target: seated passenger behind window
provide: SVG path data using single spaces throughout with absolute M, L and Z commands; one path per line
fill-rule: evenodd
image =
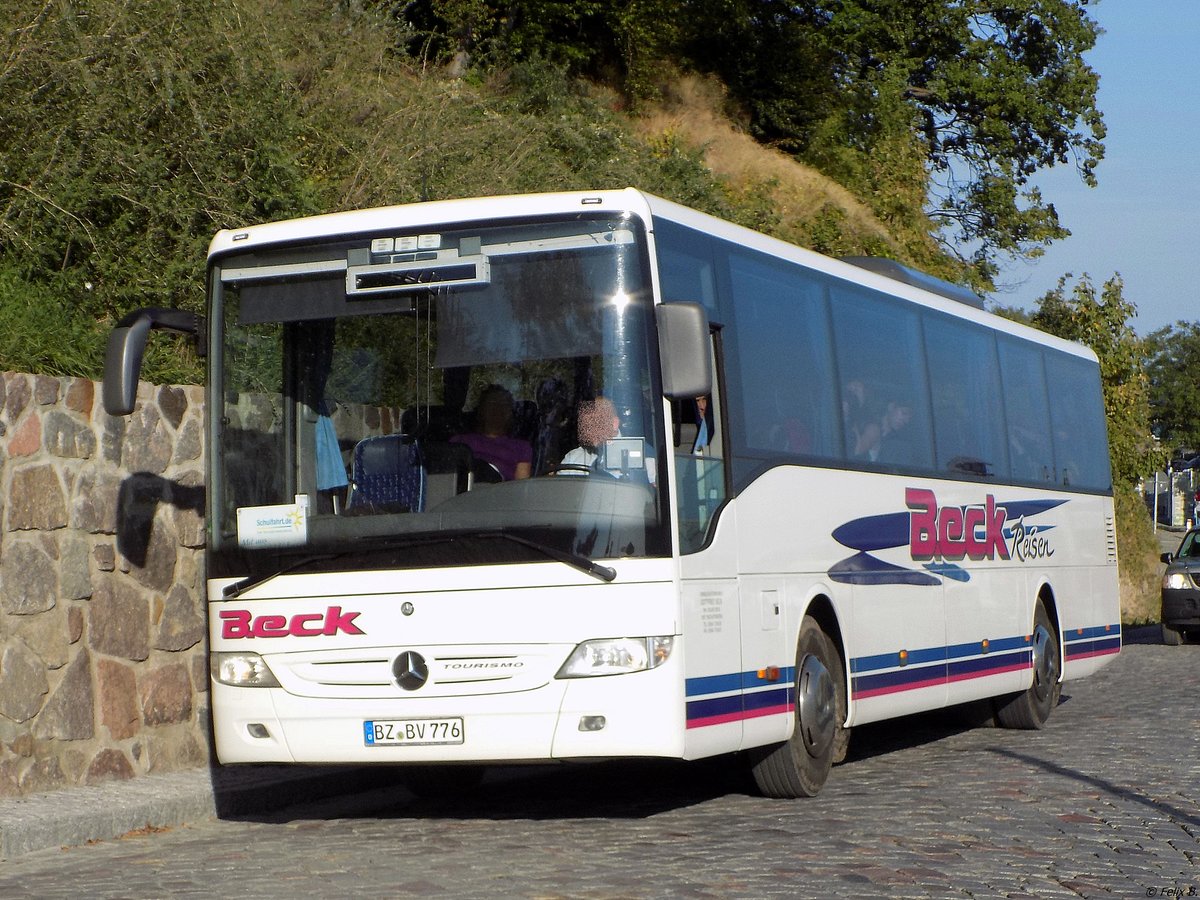
M 858 378 L 847 382 L 843 395 L 843 414 L 847 435 L 847 448 L 852 458 L 875 460 L 878 456 L 881 412 L 877 404 L 873 401 L 864 382 Z
M 694 399 L 697 430 L 691 449 L 692 455 L 707 455 L 711 452 L 710 448 L 715 432 L 715 423 L 708 396 L 701 396 Z
M 515 480 L 529 478 L 531 473 L 532 447 L 528 442 L 509 436 L 513 418 L 513 399 L 511 393 L 502 386 L 493 384 L 486 387 L 481 395 L 474 416 L 476 430 L 452 437 L 450 441 L 464 444 L 470 448 L 475 457 L 493 466 L 504 480 Z
M 875 454 L 871 458 L 886 462 L 913 464 L 914 453 L 906 430 L 912 420 L 912 409 L 907 405 L 890 401 L 880 423 L 878 443 Z

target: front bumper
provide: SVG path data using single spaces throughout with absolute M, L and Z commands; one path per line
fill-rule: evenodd
M 1161 622 L 1168 625 L 1187 627 L 1200 627 L 1200 590 L 1190 588 L 1181 590 L 1164 588 L 1161 593 Z
M 681 663 L 675 658 L 650 671 L 600 677 L 556 680 L 530 691 L 476 696 L 388 699 L 361 699 L 296 697 L 279 688 L 240 688 L 213 682 L 214 735 L 218 759 L 221 763 L 398 764 L 527 762 L 610 757 L 682 757 L 685 728 Z M 464 735 L 462 744 L 386 746 L 367 746 L 363 726 L 366 721 L 447 719 L 462 718 Z M 595 729 L 596 717 L 603 717 L 604 727 Z

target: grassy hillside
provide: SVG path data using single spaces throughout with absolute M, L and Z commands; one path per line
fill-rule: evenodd
M 861 198 L 740 133 L 717 85 L 689 78 L 662 75 L 662 104 L 631 115 L 609 89 L 569 78 L 553 66 L 529 63 L 485 76 L 462 78 L 421 66 L 396 50 L 401 36 L 392 20 L 319 0 L 237 0 L 214 7 L 163 0 L 93 0 L 86 15 L 32 0 L 15 0 L 17 23 L 0 49 L 0 176 L 0 368 L 97 377 L 105 334 L 115 318 L 142 304 L 202 308 L 204 248 L 215 229 L 315 212 L 458 196 L 635 186 L 831 254 L 883 253 L 946 276 L 954 267 L 930 241 L 918 197 Z M 146 375 L 157 380 L 197 381 L 200 368 L 184 349 L 159 340 L 152 348 Z

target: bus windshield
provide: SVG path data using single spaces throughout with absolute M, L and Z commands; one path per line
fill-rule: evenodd
M 641 225 L 634 217 L 573 218 L 392 232 L 221 257 L 212 268 L 211 559 L 213 574 L 252 574 L 315 553 L 352 556 L 359 568 L 372 556 L 389 566 L 537 560 L 539 550 L 609 559 L 669 553 L 660 453 L 664 453 L 661 395 L 652 365 L 653 313 Z M 515 540 L 481 540 L 502 533 Z

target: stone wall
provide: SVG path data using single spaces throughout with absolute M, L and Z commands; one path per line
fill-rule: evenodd
M 88 380 L 3 373 L 0 384 L 0 797 L 206 764 L 209 754 L 203 575 L 203 393 L 201 388 L 139 385 L 139 407 L 127 420 L 108 417 L 100 401 L 100 385 Z

